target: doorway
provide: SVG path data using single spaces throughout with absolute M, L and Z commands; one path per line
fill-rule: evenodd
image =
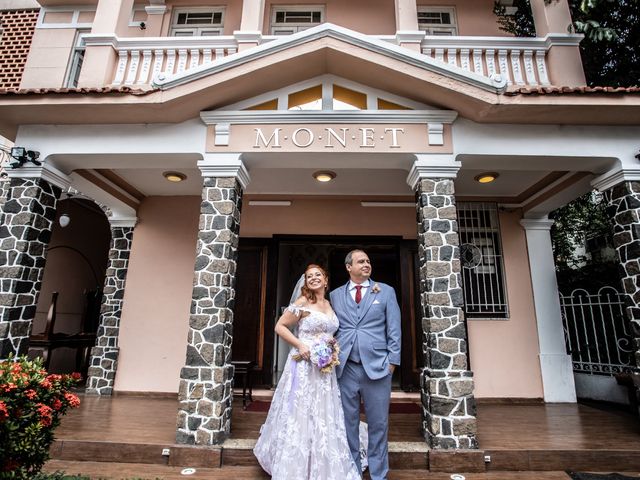
M 290 302 L 294 287 L 307 265 L 314 262 L 328 271 L 331 290 L 345 284 L 349 278 L 344 263 L 346 253 L 359 247 L 368 253 L 372 263 L 372 279 L 391 285 L 395 289 L 402 315 L 402 364 L 395 372 L 393 381 L 394 387 L 409 391 L 419 390 L 419 374 L 422 364 L 422 338 L 420 320 L 417 275 L 417 243 L 412 240 L 404 240 L 398 237 L 276 236 L 272 239 L 240 239 L 237 275 L 236 311 L 234 318 L 233 360 L 252 360 L 259 366 L 255 381 L 266 386 L 275 385 L 280 377 L 289 351 L 289 346 L 272 332 L 279 317 Z

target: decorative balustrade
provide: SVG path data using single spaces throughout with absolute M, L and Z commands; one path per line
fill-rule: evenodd
M 553 46 L 577 46 L 583 35 L 557 34 L 541 38 L 485 37 L 461 37 L 426 36 L 421 43 L 421 49 L 422 53 L 435 59 L 477 74 L 487 77 L 502 75 L 510 85 L 548 86 L 550 82 L 546 59 L 548 50 Z
M 169 37 L 129 38 L 103 37 L 96 35 L 86 35 L 83 40 L 86 46 L 95 45 L 99 46 L 110 45 L 117 51 L 118 61 L 113 78 L 112 85 L 142 86 L 147 85 L 158 75 L 162 74 L 166 76 L 177 74 L 217 60 L 226 56 L 236 53 L 238 49 L 236 39 L 231 36 L 201 37 Z
M 555 34 L 541 38 L 446 36 L 424 36 L 421 42 L 421 53 L 444 63 L 490 78 L 498 75 L 504 77 L 509 84 L 525 86 L 550 85 L 546 57 L 551 46 L 577 46 L 583 35 Z M 112 46 L 118 53 L 118 62 L 111 85 L 145 86 L 149 84 L 158 75 L 171 76 L 237 53 L 239 41 L 233 36 L 197 37 L 159 37 L 121 38 L 111 35 L 88 34 L 83 37 L 84 46 Z M 398 43 L 398 36 L 383 35 L 371 37 L 392 43 Z M 282 37 L 262 36 L 260 42 L 265 43 Z

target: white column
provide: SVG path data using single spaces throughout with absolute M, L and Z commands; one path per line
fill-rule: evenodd
M 576 395 L 571 357 L 566 353 L 561 311 L 550 232 L 553 221 L 546 218 L 541 219 L 524 219 L 520 221 L 525 230 L 527 243 L 537 325 L 540 363 L 543 383 L 544 397 L 545 402 L 576 402 Z

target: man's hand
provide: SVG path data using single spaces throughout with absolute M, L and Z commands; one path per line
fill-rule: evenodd
M 389 364 L 389 370 L 392 375 L 393 375 L 394 371 L 395 371 L 396 365 L 392 364 Z

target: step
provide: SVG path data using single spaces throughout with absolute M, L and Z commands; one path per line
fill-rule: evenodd
M 542 471 L 570 470 L 583 471 L 636 471 L 640 465 L 640 451 L 603 449 L 593 450 L 550 449 L 478 450 L 429 450 L 424 442 L 389 442 L 390 468 L 395 471 L 414 470 L 441 472 Z M 80 440 L 59 440 L 54 442 L 50 451 L 52 459 L 64 461 L 81 461 L 134 463 L 180 467 L 212 468 L 231 467 L 259 467 L 253 453 L 254 439 L 230 439 L 220 446 L 197 446 L 189 445 L 90 441 Z

